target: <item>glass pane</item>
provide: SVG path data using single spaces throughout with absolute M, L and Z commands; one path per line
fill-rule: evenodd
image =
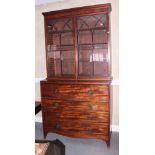
M 100 48 L 103 46 L 99 45 L 97 47 L 97 45 L 94 47 L 93 54 L 94 70 L 94 75 L 99 76 L 107 76 L 108 74 L 108 58 L 106 46 L 105 48 Z
M 59 51 L 67 51 L 74 50 L 74 46 L 69 46 L 55 45 L 49 45 L 48 48 L 48 52 Z
M 58 76 L 56 75 L 60 76 L 61 74 L 61 64 L 60 51 L 55 51 L 57 52 L 52 52 L 48 54 L 49 63 L 48 68 L 50 75 L 53 76 L 51 75 Z
M 72 75 L 74 72 L 74 64 L 73 60 L 63 60 L 62 63 L 62 74 L 65 75 Z
M 99 76 L 108 76 L 108 63 L 106 62 L 94 62 L 94 75 Z
M 72 51 L 62 51 L 62 58 L 61 56 L 62 62 L 62 74 L 64 75 L 68 74 L 69 75 L 74 73 L 74 66 L 75 68 L 74 63 L 74 52 Z
M 77 31 L 78 37 L 78 47 L 79 67 L 79 75 L 82 76 L 103 76 L 101 77 L 109 75 L 108 74 L 108 53 L 107 55 L 108 49 L 108 40 L 107 25 L 108 27 L 107 19 L 107 15 L 105 14 L 100 14 L 98 15 L 94 15 L 78 17 L 77 25 L 78 29 Z
M 61 54 L 62 54 L 61 59 L 64 60 L 74 60 L 74 51 L 62 51 Z
M 92 51 L 90 50 L 80 50 L 79 53 L 79 61 L 88 61 L 92 62 Z
M 48 29 L 52 32 L 68 31 L 72 30 L 72 20 L 70 19 L 58 19 L 54 20 L 49 20 L 47 24 L 48 24 Z
M 89 75 L 93 75 L 93 63 L 88 61 L 89 62 L 85 61 L 81 61 L 80 63 L 79 61 L 79 74 L 85 76 Z
M 52 34 L 53 37 L 52 40 L 51 44 L 55 45 L 59 45 L 60 43 L 60 35 L 58 34 Z
M 81 30 L 87 29 L 98 28 L 105 28 L 107 24 L 106 18 L 106 14 L 100 14 L 98 15 L 84 16 L 78 18 L 78 29 Z
M 61 33 L 61 45 L 69 45 L 73 44 L 73 37 L 72 33 L 68 32 L 69 33 Z
M 80 31 L 78 35 L 78 44 L 87 44 L 92 43 L 92 35 L 91 31 Z
M 107 32 L 104 31 L 106 30 L 95 30 L 93 33 L 93 43 L 108 43 L 108 37 Z
M 70 19 L 63 19 L 59 20 L 52 20 L 48 21 L 47 38 L 48 45 L 60 45 L 69 44 L 73 44 L 73 37 L 72 24 L 72 20 Z
M 48 75 L 52 77 L 58 76 L 59 77 L 67 75 L 72 75 L 73 76 L 75 72 L 75 60 L 74 53 L 73 36 L 72 23 L 72 19 L 57 19 L 53 20 L 49 20 L 47 23 L 48 25 L 47 34 L 47 40 L 48 46 L 47 44 L 48 60 Z
M 87 50 L 86 46 L 84 49 L 82 46 L 79 52 L 79 74 L 82 75 L 86 75 L 84 76 L 89 75 L 93 75 L 93 62 L 92 64 L 93 59 L 92 50 L 89 50 L 89 47 Z
M 103 62 L 107 61 L 108 57 L 107 56 L 107 50 L 105 49 L 94 49 L 93 52 L 93 59 L 94 63 L 95 61 L 99 62 Z

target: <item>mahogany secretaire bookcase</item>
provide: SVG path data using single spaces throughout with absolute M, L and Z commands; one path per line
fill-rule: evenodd
M 85 138 L 98 138 L 104 140 L 109 146 L 110 142 L 110 97 L 110 85 L 112 77 L 111 76 L 111 64 L 110 41 L 110 26 L 109 17 L 111 9 L 111 4 L 104 4 L 102 5 L 96 5 L 49 12 L 43 13 L 45 25 L 45 36 L 47 71 L 47 76 L 46 80 L 41 81 L 41 100 L 42 104 L 43 126 L 44 134 L 45 138 L 48 132 L 52 132 L 72 137 Z

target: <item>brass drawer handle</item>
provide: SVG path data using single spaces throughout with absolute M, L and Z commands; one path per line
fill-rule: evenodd
M 98 110 L 97 105 L 89 105 L 90 109 L 93 110 L 97 110 L 97 108 Z
M 54 102 L 54 106 L 56 106 L 56 107 L 60 104 L 56 102 L 55 104 Z
M 57 123 L 55 126 L 56 129 L 60 129 L 60 124 Z
M 56 113 L 55 116 L 57 116 L 57 117 L 61 115 L 58 113 Z
M 90 132 L 93 132 L 93 129 L 89 129 L 86 131 Z
M 55 109 L 57 109 L 59 105 L 60 104 L 56 102 L 54 103 L 53 104 L 52 108 Z
M 108 102 L 106 100 L 102 102 L 102 104 L 106 104 Z
M 93 95 L 93 91 L 92 90 L 88 90 L 87 94 L 91 95 L 92 93 Z
M 58 89 L 55 89 L 54 92 L 55 94 L 58 93 Z
M 88 116 L 88 120 L 89 119 L 91 120 L 95 118 L 92 116 Z

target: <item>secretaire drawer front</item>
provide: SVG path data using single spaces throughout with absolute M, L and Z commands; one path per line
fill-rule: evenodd
M 95 94 L 95 92 L 101 94 L 108 95 L 108 89 L 109 91 L 108 85 L 91 85 L 83 84 L 85 85 L 75 84 L 55 84 L 45 83 L 41 85 L 43 91 L 44 90 L 49 91 L 47 90 L 57 93 L 80 93 L 78 92 L 83 93 L 89 93 L 87 94 L 91 93 L 90 94 L 94 92 Z
M 42 97 L 62 98 L 71 98 L 75 100 L 88 100 L 90 98 L 95 98 L 97 99 L 102 98 L 100 99 L 105 98 L 104 100 L 106 100 L 109 92 L 109 89 L 107 85 L 66 85 L 58 84 L 60 85 L 52 84 L 42 84 L 41 88 L 42 92 L 42 94 L 41 92 Z M 103 97 L 104 96 L 106 97 Z

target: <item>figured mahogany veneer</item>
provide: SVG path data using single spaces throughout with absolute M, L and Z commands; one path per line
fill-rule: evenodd
M 64 121 L 48 122 L 44 121 L 44 130 L 46 133 L 51 131 L 56 133 L 77 138 L 97 138 L 102 139 L 106 141 L 109 141 L 109 130 L 108 123 L 95 122 L 89 121 L 80 121 L 82 122 L 76 121 Z
M 101 122 L 108 122 L 109 120 L 109 112 L 108 114 L 109 109 L 109 105 L 108 103 L 100 102 L 96 103 L 92 102 L 79 102 L 71 101 L 57 100 L 43 99 L 42 102 L 43 102 L 42 106 L 42 110 L 45 112 L 44 115 L 44 121 L 63 120 L 77 120 L 77 119 L 82 121 L 83 120 L 95 120 Z
M 109 90 L 108 91 L 108 86 L 104 85 L 105 86 L 97 85 L 78 85 L 72 84 L 74 85 L 58 84 L 45 84 L 41 87 L 42 91 L 42 97 L 47 97 L 61 99 L 59 98 L 66 99 L 71 99 L 77 101 L 93 101 L 91 102 L 97 101 L 108 102 L 109 100 L 108 94 Z M 77 94 L 78 92 L 78 96 Z
M 45 138 L 48 132 L 52 132 L 67 136 L 81 138 L 98 138 L 104 140 L 109 146 L 110 142 L 110 119 L 111 115 L 110 111 L 111 103 L 110 95 L 111 71 L 110 34 L 110 27 L 109 16 L 111 9 L 111 4 L 105 4 L 103 5 L 98 5 L 62 10 L 43 13 L 44 17 L 45 27 L 46 63 L 47 69 L 47 76 L 46 80 L 41 81 L 41 100 L 43 123 L 44 136 Z
M 102 84 L 94 84 L 92 85 L 76 83 L 78 84 L 72 84 L 66 83 L 68 84 L 61 83 L 57 84 L 47 81 L 41 81 L 42 102 L 43 124 L 45 137 L 48 132 L 53 132 L 67 136 L 75 137 L 88 138 L 98 138 L 102 139 L 108 143 L 109 143 L 110 135 L 109 130 L 110 126 L 109 121 L 110 123 L 110 98 L 109 94 L 110 90 L 109 85 Z

